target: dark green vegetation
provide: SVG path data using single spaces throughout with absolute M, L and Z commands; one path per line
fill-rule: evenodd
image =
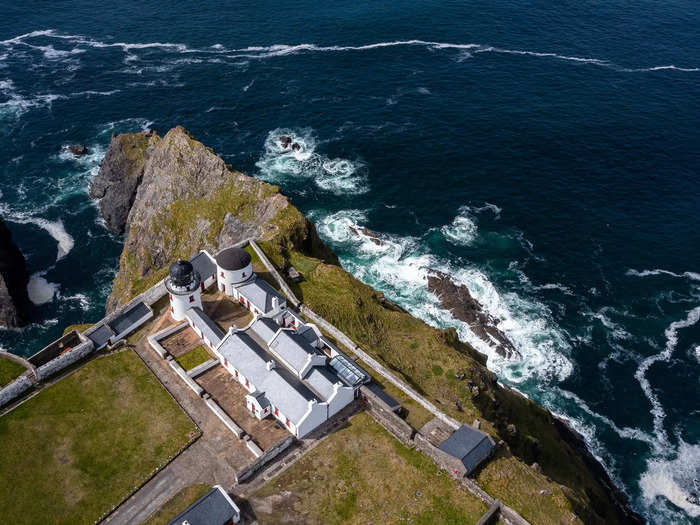
M 199 431 L 133 352 L 125 351 L 96 359 L 77 371 L 44 390 L 0 419 L 0 506 L 4 523 L 73 524 L 91 523 L 124 499 L 157 468 L 163 465 L 189 442 L 197 437 Z
M 23 373 L 27 369 L 22 365 L 12 360 L 0 357 L 0 388 L 8 384 Z
M 297 523 L 339 524 L 394 523 L 410 520 L 413 524 L 458 524 L 475 523 L 486 510 L 485 505 L 436 468 L 435 464 L 426 456 L 399 443 L 366 413 L 361 413 L 350 420 L 346 426 L 329 437 L 292 467 L 266 485 L 250 499 L 259 522 L 263 524 L 281 523 L 288 519 Z
M 173 518 L 209 491 L 211 487 L 205 484 L 195 484 L 183 489 L 174 496 L 159 510 L 143 523 L 143 525 L 165 525 Z
M 200 345 L 180 356 L 176 360 L 185 371 L 189 371 L 199 365 L 208 361 L 212 358 L 203 345 Z

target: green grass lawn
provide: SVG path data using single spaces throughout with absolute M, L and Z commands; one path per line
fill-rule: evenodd
M 270 524 L 286 522 L 317 524 L 356 524 L 409 522 L 415 524 L 462 524 L 475 523 L 488 508 L 446 474 L 440 471 L 428 457 L 399 443 L 364 411 L 352 418 L 346 427 L 334 433 L 281 475 L 271 481 L 249 499 L 260 524 Z
M 21 375 L 27 369 L 22 365 L 12 360 L 0 357 L 0 388 L 4 387 L 13 380 Z
M 90 524 L 124 499 L 157 468 L 163 465 L 200 432 L 133 351 L 123 352 L 96 359 L 74 373 L 44 390 L 0 419 L 0 506 L 3 522 L 30 524 Z
M 159 510 L 143 523 L 143 525 L 166 525 L 169 521 L 210 490 L 211 486 L 204 484 L 195 484 L 183 489 L 172 498 Z
M 205 362 L 206 362 L 213 358 L 202 344 L 175 359 L 185 371 L 188 371 Z

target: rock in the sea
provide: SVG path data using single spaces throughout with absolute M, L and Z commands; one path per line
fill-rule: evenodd
M 297 151 L 299 151 L 301 148 L 300 144 L 295 142 L 295 143 L 292 144 L 292 150 Z
M 14 244 L 11 233 L 4 222 L 0 219 L 0 327 L 15 328 L 25 325 L 29 321 L 30 303 L 27 291 L 27 286 L 29 278 L 25 259 L 18 247 Z
M 74 144 L 76 145 L 70 145 L 69 144 L 68 149 L 73 155 L 78 156 L 82 156 L 87 154 L 88 150 L 86 146 L 78 144 Z
M 519 357 L 519 353 L 512 343 L 497 326 L 497 320 L 483 310 L 482 305 L 472 297 L 467 287 L 456 283 L 446 274 L 436 270 L 428 269 L 428 289 L 438 297 L 442 307 L 450 311 L 455 318 L 468 324 L 473 332 L 482 340 L 490 346 L 500 355 L 507 358 Z
M 292 141 L 292 140 L 289 136 L 283 135 L 279 137 L 279 141 L 280 145 L 283 149 L 287 149 L 290 145 Z

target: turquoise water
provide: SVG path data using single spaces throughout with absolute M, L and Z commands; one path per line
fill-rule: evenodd
M 344 267 L 434 326 L 455 326 L 462 337 L 489 354 L 489 366 L 506 382 L 569 420 L 631 498 L 634 507 L 653 523 L 698 522 L 700 463 L 700 232 L 700 153 L 700 47 L 697 3 L 561 3 L 496 1 L 463 3 L 407 2 L 395 5 L 296 2 L 292 5 L 257 3 L 224 10 L 214 3 L 185 4 L 166 10 L 157 2 L 110 5 L 71 1 L 58 7 L 3 5 L 0 26 L 0 210 L 29 262 L 36 323 L 20 332 L 0 332 L 1 347 L 26 356 L 58 336 L 65 324 L 101 319 L 121 249 L 121 239 L 106 232 L 86 191 L 113 133 L 153 128 L 162 133 L 180 123 L 240 170 L 280 185 L 293 202 L 316 221 L 321 236 L 339 253 Z M 502 360 L 445 311 L 426 290 L 426 268 L 441 269 L 468 286 L 516 345 L 523 359 Z M 279 151 L 273 139 L 284 132 L 304 146 L 295 156 Z M 76 160 L 61 147 L 73 143 L 86 143 L 91 155 Z M 352 229 L 359 224 L 378 232 L 384 242 L 380 247 Z

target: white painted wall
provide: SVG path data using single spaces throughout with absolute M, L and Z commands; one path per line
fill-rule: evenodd
M 202 308 L 201 295 L 201 291 L 199 287 L 194 290 L 185 294 L 180 294 L 170 293 L 170 298 L 171 316 L 176 321 L 181 321 L 185 318 L 185 314 L 190 308 L 197 307 Z M 191 296 L 194 301 L 189 301 Z
M 228 295 L 234 295 L 234 290 L 235 286 L 249 279 L 253 275 L 252 262 L 244 268 L 240 270 L 225 270 L 217 265 L 217 284 L 219 291 L 223 290 L 225 284 L 225 293 Z
M 299 422 L 295 433 L 296 437 L 301 438 L 303 437 L 316 428 L 321 424 L 328 419 L 328 405 L 324 402 L 319 403 L 317 402 L 311 402 L 309 405 L 309 409 Z
M 339 385 L 335 387 L 337 392 L 328 399 L 328 418 L 330 418 L 349 404 L 353 402 L 354 398 L 354 389 L 343 385 Z

